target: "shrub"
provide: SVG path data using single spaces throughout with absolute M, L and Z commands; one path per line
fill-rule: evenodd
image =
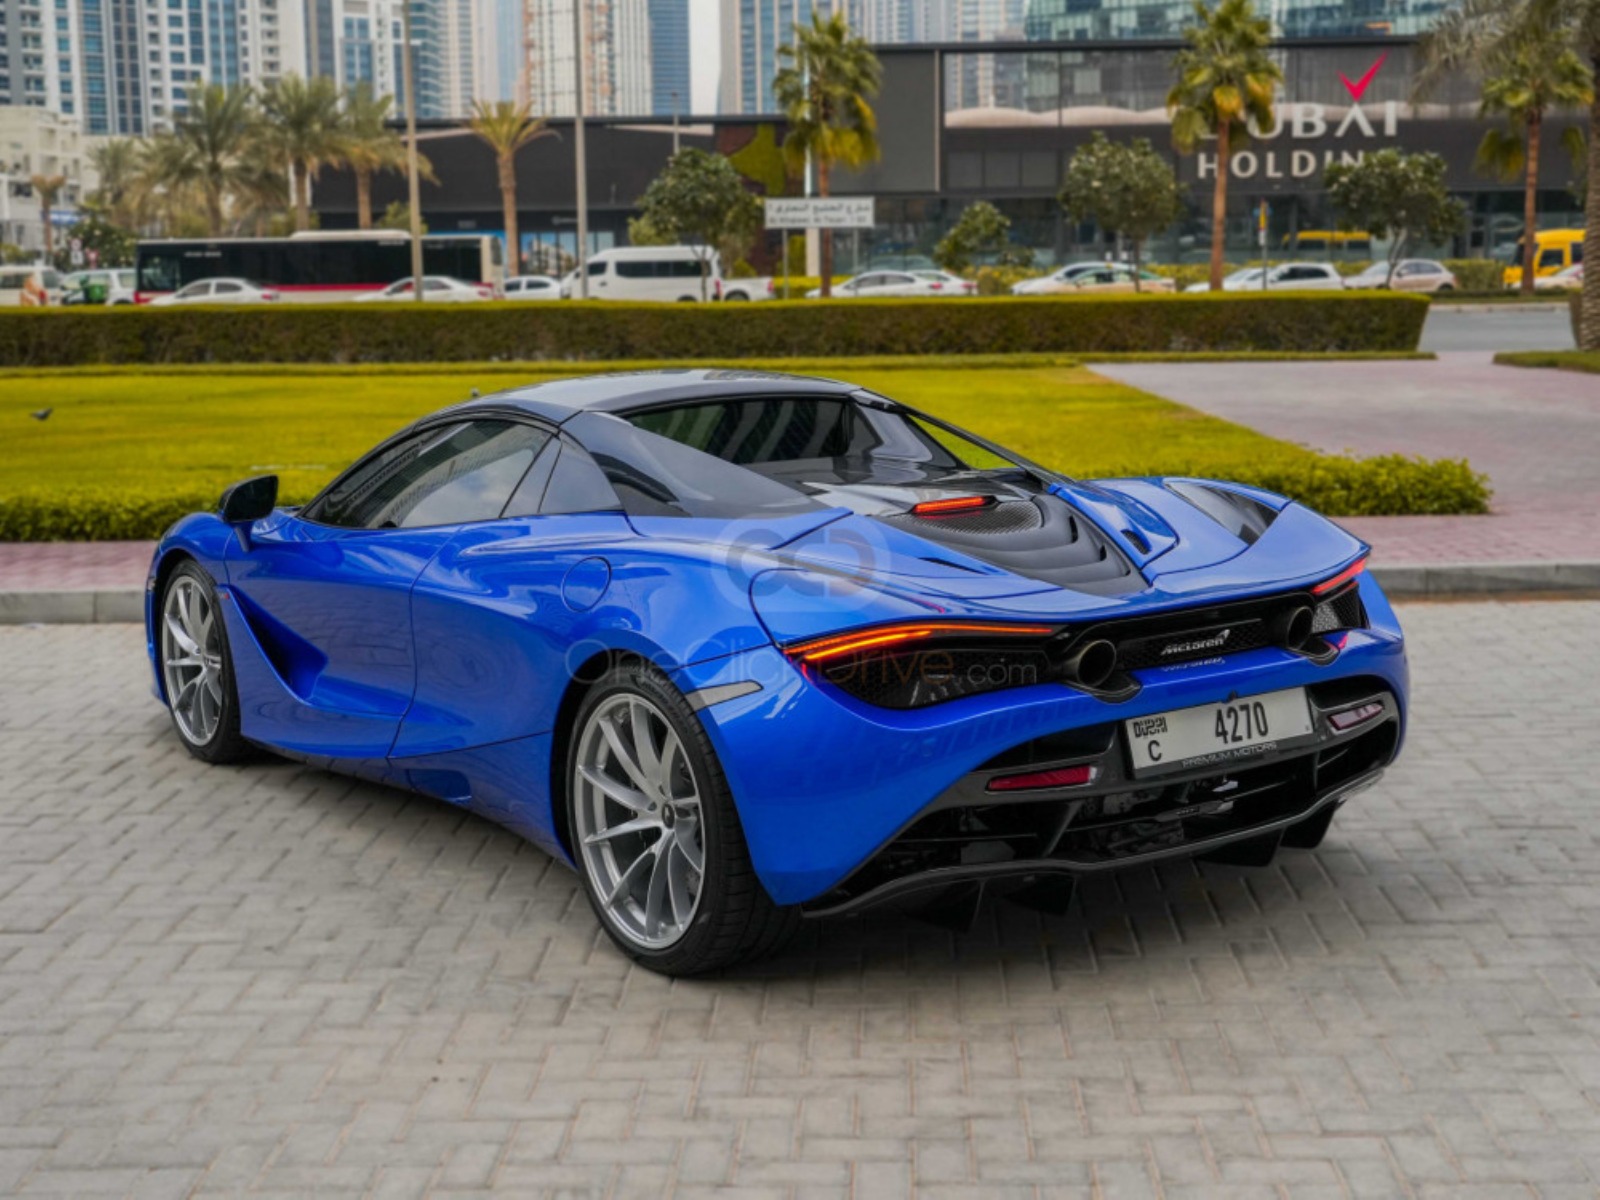
M 1036 268 L 1020 266 L 985 265 L 977 269 L 973 276 L 978 285 L 977 291 L 980 296 L 1008 296 L 1013 285 L 1023 280 L 1042 276 L 1045 272 Z
M 911 354 L 1139 352 L 1143 351 L 1331 351 L 1416 349 L 1427 310 L 1426 300 L 1404 294 L 1135 296 L 769 302 L 742 306 L 581 302 L 541 305 L 293 305 L 229 308 L 16 309 L 0 316 L 0 367 L 109 363 L 319 362 L 323 363 L 500 360 L 609 360 L 627 358 L 745 358 Z
M 1461 292 L 1504 292 L 1504 264 L 1490 259 L 1447 259 L 1443 264 L 1456 276 Z
M 216 509 L 219 493 L 169 492 L 153 491 L 144 495 L 106 492 L 27 493 L 7 495 L 0 505 L 0 542 L 137 540 L 156 538 L 181 517 L 191 512 Z

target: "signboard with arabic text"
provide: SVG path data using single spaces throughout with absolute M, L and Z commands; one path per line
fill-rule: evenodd
M 765 198 L 765 228 L 770 229 L 865 229 L 874 227 L 874 197 L 833 197 Z

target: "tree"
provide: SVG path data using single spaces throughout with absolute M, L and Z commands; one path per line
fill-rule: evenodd
M 409 207 L 403 202 L 396 200 L 389 203 L 384 212 L 377 222 L 378 228 L 398 230 L 409 232 L 411 227 L 411 217 Z M 424 222 L 420 227 L 424 235 L 428 230 Z
M 1386 287 L 1405 248 L 1413 239 L 1437 243 L 1466 229 L 1466 219 L 1461 203 L 1450 196 L 1445 185 L 1446 160 L 1430 152 L 1407 155 L 1392 148 L 1366 154 L 1358 163 L 1331 163 L 1324 175 L 1329 196 L 1345 227 L 1365 231 L 1375 238 L 1390 238 Z
M 747 245 L 762 222 L 762 205 L 744 186 L 741 176 L 725 156 L 690 147 L 682 149 L 670 158 L 666 169 L 650 183 L 639 203 L 640 217 L 647 230 L 696 248 L 701 264 L 701 299 L 705 301 L 710 258 L 720 251 L 729 265 L 740 256 L 739 244 Z
M 852 33 L 840 12 L 825 18 L 814 8 L 810 25 L 794 25 L 794 43 L 778 48 L 783 63 L 773 79 L 774 96 L 786 115 L 788 130 L 784 144 L 784 156 L 793 171 L 802 172 L 808 159 L 815 165 L 817 195 L 830 196 L 831 171 L 835 163 L 855 168 L 879 158 L 876 117 L 868 99 L 877 95 L 881 80 L 881 65 L 865 41 Z M 821 295 L 830 297 L 833 268 L 832 232 L 821 230 Z
M 297 75 L 286 75 L 274 81 L 262 95 L 260 134 L 262 146 L 288 167 L 293 176 L 295 224 L 297 231 L 310 228 L 310 185 L 324 164 L 342 161 L 344 146 L 338 88 L 332 79 L 320 75 L 308 81 Z
M 1501 6 L 1493 19 L 1501 27 L 1498 37 L 1479 47 L 1470 12 L 1460 7 L 1447 11 L 1422 43 L 1423 67 L 1418 84 L 1419 95 L 1432 89 L 1448 73 L 1467 69 L 1483 77 L 1479 114 L 1483 119 L 1505 118 L 1509 127 L 1493 126 L 1486 131 L 1477 152 L 1477 168 L 1505 179 L 1524 178 L 1524 221 L 1522 293 L 1530 297 L 1534 290 L 1537 249 L 1533 233 L 1538 229 L 1538 184 L 1544 120 L 1549 110 L 1585 106 L 1593 100 L 1593 74 L 1571 47 L 1566 32 L 1558 26 L 1531 22 L 1527 12 Z M 1583 153 L 1581 133 L 1569 128 L 1568 150 L 1578 159 Z
M 133 138 L 109 138 L 100 142 L 90 151 L 90 160 L 99 181 L 93 196 L 104 219 L 125 229 L 132 229 L 142 224 L 143 216 L 136 202 L 141 158 L 141 143 Z
M 1143 242 L 1173 225 L 1185 212 L 1184 198 L 1171 165 L 1155 151 L 1148 140 L 1140 137 L 1127 144 L 1112 143 L 1097 131 L 1090 143 L 1077 150 L 1069 164 L 1058 199 L 1075 221 L 1092 221 L 1109 234 L 1130 238 L 1136 291 L 1140 290 L 1140 271 Z
M 43 229 L 44 253 L 46 261 L 54 261 L 54 233 L 52 219 L 52 210 L 66 184 L 65 175 L 49 175 L 35 174 L 30 176 L 30 185 L 38 201 Z
M 345 91 L 342 127 L 342 159 L 350 168 L 355 178 L 359 229 L 371 229 L 373 222 L 371 186 L 374 175 L 385 170 L 404 171 L 407 163 L 406 142 L 388 125 L 387 120 L 393 97 L 389 95 L 375 96 L 370 83 L 364 81 Z M 427 158 L 419 156 L 418 169 L 424 178 L 437 182 L 437 178 Z
M 227 197 L 239 181 L 248 153 L 256 120 L 249 88 L 227 88 L 211 83 L 192 95 L 187 112 L 177 123 L 174 135 L 180 147 L 160 160 L 168 176 L 161 181 L 170 189 L 196 184 L 203 199 L 208 230 L 213 237 L 222 235 Z
M 544 119 L 532 117 L 530 101 L 515 102 L 502 100 L 490 105 L 476 100 L 473 105 L 474 112 L 466 127 L 487 144 L 495 154 L 503 211 L 508 258 L 514 270 L 520 270 L 521 256 L 517 217 L 515 168 L 515 156 L 522 147 L 539 138 L 552 135 Z
M 1194 151 L 1202 137 L 1215 136 L 1217 146 L 1213 194 L 1210 289 L 1221 290 L 1223 279 L 1228 178 L 1233 154 L 1248 140 L 1251 120 L 1262 130 L 1274 125 L 1274 88 L 1283 78 L 1280 68 L 1267 54 L 1272 32 L 1270 21 L 1258 15 L 1251 0 L 1219 0 L 1214 8 L 1199 0 L 1194 0 L 1194 23 L 1182 30 L 1186 46 L 1175 58 L 1177 81 L 1167 97 L 1175 145 L 1185 153 Z
M 1591 75 L 1600 79 L 1600 0 L 1457 0 L 1453 38 L 1459 45 L 1460 61 L 1488 61 L 1502 49 L 1514 30 L 1529 27 L 1558 31 L 1572 50 L 1589 66 Z M 1600 350 L 1600 272 L 1586 271 L 1582 293 L 1579 344 L 1582 349 Z M 1589 102 L 1584 192 L 1589 197 L 1600 195 L 1600 89 L 1593 88 Z M 1588 204 L 1585 210 L 1584 258 L 1591 260 L 1600 255 L 1600 204 Z
M 979 201 L 966 206 L 955 224 L 935 246 L 933 257 L 938 265 L 948 271 L 959 273 L 971 267 L 975 257 L 981 254 L 1000 252 L 1006 246 L 1011 221 L 988 201 Z
M 98 267 L 125 267 L 134 265 L 137 239 L 135 234 L 108 219 L 107 215 L 97 202 L 91 202 L 73 228 L 73 235 L 80 243 L 89 262 Z

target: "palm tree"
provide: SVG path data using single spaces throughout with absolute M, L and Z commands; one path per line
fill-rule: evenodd
M 274 81 L 263 94 L 261 105 L 262 117 L 259 132 L 262 145 L 292 171 L 295 228 L 302 231 L 310 227 L 310 185 L 323 165 L 342 160 L 344 147 L 337 84 L 330 78 L 321 75 L 308 81 L 297 75 L 286 75 Z
M 96 190 L 96 198 L 110 222 L 124 229 L 132 229 L 141 224 L 143 215 L 135 203 L 141 159 L 141 144 L 133 138 L 109 138 L 95 146 L 90 153 L 90 160 L 99 181 Z
M 1593 77 L 1600 78 L 1600 0 L 1457 0 L 1458 14 L 1449 18 L 1460 23 L 1455 35 L 1464 57 L 1490 62 L 1507 42 L 1513 29 L 1544 28 L 1559 32 L 1567 44 L 1588 66 Z M 1600 350 L 1600 272 L 1586 271 L 1582 291 L 1579 345 L 1585 350 Z M 1600 89 L 1591 89 L 1586 147 L 1586 197 L 1600 196 Z M 1600 203 L 1587 203 L 1585 209 L 1584 258 L 1589 261 L 1600 255 Z
M 1493 126 L 1486 131 L 1476 154 L 1479 169 L 1506 179 L 1524 178 L 1524 220 L 1522 294 L 1531 296 L 1534 290 L 1537 250 L 1534 234 L 1538 227 L 1537 194 L 1544 119 L 1549 110 L 1585 106 L 1593 99 L 1593 75 L 1570 46 L 1564 30 L 1545 24 L 1522 23 L 1505 27 L 1490 45 L 1476 49 L 1471 15 L 1464 7 L 1448 11 L 1423 42 L 1424 69 L 1419 78 L 1419 92 L 1431 89 L 1448 71 L 1477 70 L 1483 75 L 1479 114 L 1483 118 L 1505 117 L 1510 128 Z M 1581 155 L 1581 135 L 1569 128 L 1577 144 L 1568 143 L 1575 157 Z M 1498 5 L 1496 20 L 1522 15 Z
M 388 124 L 387 119 L 393 96 L 375 96 L 369 82 L 364 81 L 346 91 L 344 98 L 342 160 L 350 167 L 356 182 L 359 229 L 370 229 L 373 224 L 371 190 L 373 176 L 381 171 L 406 169 L 406 143 Z M 428 159 L 419 156 L 418 168 L 423 177 L 437 181 Z
M 39 203 L 43 233 L 45 260 L 51 263 L 54 258 L 54 243 L 52 217 L 52 209 L 66 184 L 66 177 L 60 174 L 54 175 L 33 174 L 30 178 L 30 185 Z
M 192 206 L 205 207 L 203 199 L 197 195 L 199 174 L 198 159 L 193 145 L 173 134 L 163 134 L 143 140 L 139 146 L 138 159 L 130 186 L 131 202 L 137 211 L 154 220 L 163 234 L 170 234 L 175 220 Z
M 779 47 L 778 54 L 785 62 L 773 79 L 774 96 L 786 114 L 788 129 L 783 151 L 791 171 L 803 171 L 808 160 L 815 164 L 817 195 L 829 196 L 831 171 L 835 162 L 854 168 L 879 158 L 876 117 L 868 99 L 877 95 L 881 81 L 881 65 L 865 41 L 852 33 L 838 11 L 825 18 L 814 8 L 810 25 L 795 24 L 793 44 Z M 821 294 L 830 297 L 833 255 L 831 229 L 821 232 Z
M 529 101 L 516 102 L 501 100 L 490 105 L 474 100 L 473 115 L 465 126 L 492 149 L 496 158 L 499 188 L 501 194 L 508 260 L 514 273 L 520 271 L 521 260 L 517 218 L 515 156 L 522 147 L 539 138 L 552 134 L 544 119 L 533 117 Z
M 1222 285 L 1226 226 L 1227 186 L 1232 155 L 1248 138 L 1251 119 L 1261 129 L 1271 129 L 1274 119 L 1274 89 L 1283 80 L 1281 69 L 1267 54 L 1272 32 L 1269 20 L 1258 15 L 1252 0 L 1220 0 L 1214 8 L 1199 0 L 1194 0 L 1194 22 L 1182 31 L 1187 45 L 1177 56 L 1174 64 L 1178 79 L 1167 98 L 1175 144 L 1185 153 L 1192 152 L 1202 137 L 1215 136 L 1217 144 L 1213 198 L 1210 288 L 1219 291 Z
M 247 154 L 256 117 L 249 88 L 227 88 L 211 83 L 191 97 L 188 112 L 176 123 L 175 136 L 190 152 L 187 160 L 173 159 L 174 163 L 183 163 L 188 180 L 198 184 L 203 196 L 208 227 L 212 237 L 223 233 L 226 200 L 236 181 Z

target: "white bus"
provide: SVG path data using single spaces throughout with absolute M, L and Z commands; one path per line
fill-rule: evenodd
M 374 230 L 370 231 L 306 231 L 284 238 L 167 239 L 139 242 L 137 249 L 137 302 L 143 303 L 196 281 L 216 277 L 243 278 L 279 292 L 284 301 L 342 301 L 386 287 L 411 273 L 411 241 L 404 231 Z M 454 276 L 467 282 L 487 284 L 497 296 L 502 294 L 505 276 L 502 240 L 496 235 L 428 235 L 423 238 L 423 273 Z

